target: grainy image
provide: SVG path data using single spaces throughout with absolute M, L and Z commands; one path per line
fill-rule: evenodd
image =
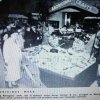
M 100 0 L 8 0 L 2 0 L 0 3 L 0 88 L 50 88 L 73 87 L 98 87 L 100 84 L 100 11 L 99 13 L 100 5 Z

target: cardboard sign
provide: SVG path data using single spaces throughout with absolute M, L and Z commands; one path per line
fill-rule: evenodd
M 91 5 L 90 5 L 85 2 L 81 0 L 75 0 L 75 2 L 72 2 L 72 5 L 80 8 L 90 12 L 96 14 L 98 14 L 99 10 L 95 7 Z
M 63 2 L 56 4 L 58 5 L 54 5 L 54 6 L 50 8 L 50 12 L 53 12 L 62 8 L 63 7 L 64 7 L 68 4 L 72 2 L 72 0 L 64 0 L 66 1 L 61 1 Z
M 90 5 L 85 2 L 81 0 L 68 0 L 66 1 L 67 0 L 63 1 L 62 2 L 58 4 L 53 6 L 53 7 L 50 8 L 50 12 L 54 12 L 58 10 L 63 9 L 65 7 L 71 6 L 75 6 L 82 9 L 90 12 L 94 14 L 98 14 L 99 10 L 95 7 L 91 5 Z

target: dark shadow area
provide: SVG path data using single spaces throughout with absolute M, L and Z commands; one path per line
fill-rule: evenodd
M 94 64 L 87 69 L 85 70 L 77 76 L 75 78 L 75 82 L 74 86 L 78 87 L 76 86 L 78 85 L 80 87 L 88 87 L 96 80 L 97 76 L 97 68 L 98 68 L 96 63 Z
M 73 79 L 66 77 L 65 77 L 61 75 L 59 75 L 50 71 L 45 70 L 41 69 L 40 68 L 41 75 L 41 79 L 47 87 L 52 88 L 56 87 L 54 88 L 61 87 L 88 87 L 96 80 L 97 68 L 97 64 L 96 63 L 92 65 L 87 69 L 85 70 Z
M 67 87 L 71 85 L 72 81 L 71 79 L 70 81 L 70 79 L 66 77 L 66 78 L 61 76 L 61 75 L 54 73 L 53 72 L 41 69 L 40 68 L 40 73 L 42 82 L 49 88 L 53 88 L 62 87 Z

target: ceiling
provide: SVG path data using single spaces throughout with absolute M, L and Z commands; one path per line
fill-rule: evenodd
M 40 12 L 44 14 L 45 15 L 47 15 L 49 10 L 49 6 L 50 7 L 55 3 L 60 1 L 61 3 L 61 0 L 2 0 L 2 2 L 0 2 L 0 14 L 16 13 L 21 13 L 25 14 L 23 13 L 28 14 L 26 13 Z M 91 1 L 92 4 L 94 2 L 92 1 L 96 1 L 98 0 L 83 0 L 85 1 L 89 2 L 88 1 L 90 2 Z
M 43 7 L 46 11 L 47 9 L 45 8 L 52 6 L 53 1 L 57 1 L 55 0 L 2 0 L 2 2 L 0 2 L 0 13 L 3 13 L 16 12 L 14 13 L 19 12 L 26 13 L 39 11 L 38 10 L 39 7 L 41 10 L 41 6 L 43 10 Z

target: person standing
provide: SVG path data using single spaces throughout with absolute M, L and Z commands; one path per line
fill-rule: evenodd
M 76 22 L 75 31 L 75 35 L 77 38 L 81 38 L 80 37 L 82 30 L 79 24 L 77 23 Z
M 24 33 L 24 30 L 20 29 L 18 29 L 17 33 L 18 31 L 18 35 L 17 40 L 19 41 L 17 41 L 20 49 L 23 50 L 24 48 L 24 43 L 25 41 L 23 37 Z
M 59 39 L 54 32 L 50 37 L 49 40 L 50 47 L 51 45 L 53 48 L 57 48 L 59 45 Z
M 43 32 L 44 34 L 43 35 L 43 39 L 42 44 L 44 45 L 48 45 L 49 41 L 49 39 L 51 35 L 54 31 L 54 27 L 50 24 L 48 24 L 43 28 L 45 28 L 45 32 Z
M 7 74 L 5 78 L 5 79 L 8 83 L 8 87 L 11 88 L 15 86 L 19 86 L 16 84 L 17 83 L 15 82 L 21 78 L 20 73 L 20 68 L 22 56 L 21 50 L 17 44 L 16 40 L 18 36 L 18 33 L 15 32 L 12 34 L 11 35 L 4 43 L 3 48 L 3 53 L 5 64 L 6 64 Z

